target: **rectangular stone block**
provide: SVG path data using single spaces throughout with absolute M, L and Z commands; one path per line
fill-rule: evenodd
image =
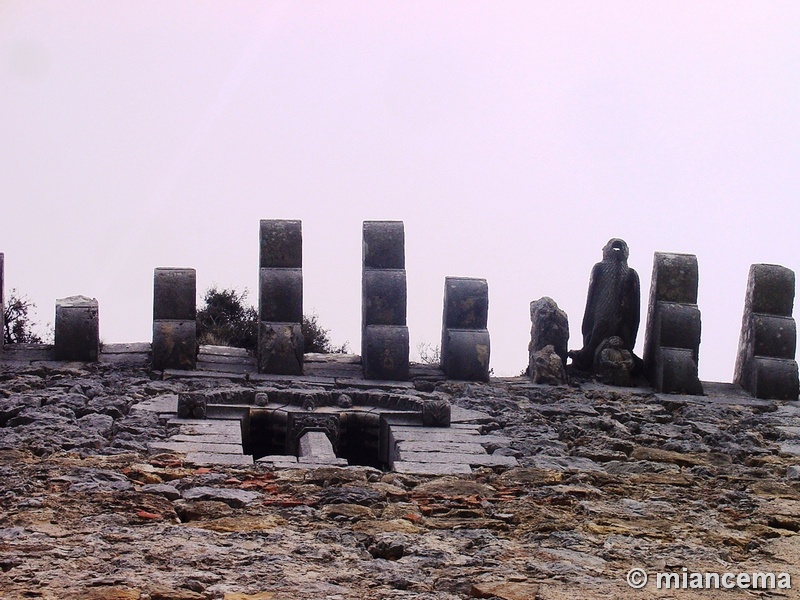
M 186 461 L 197 466 L 228 465 L 253 465 L 253 456 L 251 455 L 224 454 L 201 452 L 190 452 L 186 454 Z
M 404 225 L 402 221 L 364 221 L 363 226 L 363 267 L 374 269 L 405 269 L 404 237 Z
M 260 220 L 260 268 L 302 268 L 302 222 L 298 220 Z
M 792 359 L 771 358 L 759 356 L 755 356 L 751 363 L 752 372 L 750 378 L 752 395 L 758 398 L 796 401 L 800 392 L 798 366 L 796 361 Z
M 793 307 L 795 278 L 794 271 L 780 265 L 753 264 L 749 272 L 740 337 L 734 376 L 734 381 L 757 398 L 797 400 L 799 387 L 797 365 L 794 359 L 796 347 L 796 324 L 791 316 Z
M 241 443 L 213 443 L 202 441 L 171 441 L 153 442 L 148 444 L 148 448 L 152 451 L 163 451 L 187 453 L 192 452 L 198 452 L 220 454 L 234 454 L 243 455 L 243 449 Z
M 441 362 L 442 370 L 449 379 L 489 382 L 490 337 L 488 330 L 454 329 L 446 329 L 443 334 L 443 339 L 441 353 Z
M 691 349 L 697 362 L 701 335 L 701 316 L 697 305 L 661 301 L 657 303 L 655 316 L 654 341 L 660 346 Z
M 303 458 L 312 458 L 329 460 L 333 460 L 337 459 L 333 446 L 327 434 L 323 431 L 308 431 L 299 438 L 298 443 L 298 457 Z
M 794 359 L 796 348 L 796 324 L 794 318 L 753 313 L 751 317 L 750 327 L 752 339 L 753 355 L 758 356 L 776 358 Z
M 74 296 L 56 300 L 55 329 L 55 345 L 54 349 L 56 360 L 66 360 L 91 362 L 98 360 L 99 352 L 99 308 L 97 299 L 82 296 Z
M 512 467 L 518 464 L 517 460 L 513 457 L 509 456 L 482 454 L 454 453 L 439 452 L 402 452 L 402 462 L 430 463 L 443 463 L 452 465 L 463 464 L 467 464 L 473 467 L 484 466 L 501 466 Z
M 258 349 L 258 373 L 266 373 L 288 375 L 303 375 L 303 337 L 300 323 L 285 323 L 260 321 L 259 326 Z
M 657 370 L 652 385 L 657 392 L 699 395 L 703 395 L 703 388 L 698 376 L 698 368 L 694 358 L 692 350 L 683 348 L 660 347 L 658 351 Z
M 196 331 L 196 320 L 156 320 L 153 324 L 152 359 L 152 366 L 153 370 L 175 369 L 194 370 L 196 365 L 198 350 Z
M 436 463 L 420 462 L 398 461 L 393 463 L 392 467 L 395 472 L 403 474 L 416 475 L 448 475 L 471 474 L 471 469 L 469 464 L 459 463 Z
M 270 322 L 284 322 L 301 323 L 303 312 L 303 281 L 301 269 L 278 268 L 261 268 L 260 273 L 259 302 L 259 320 Z
M 446 277 L 444 291 L 443 328 L 468 329 L 486 329 L 488 320 L 488 284 L 485 279 L 460 277 Z
M 191 268 L 155 268 L 154 273 L 154 292 L 153 315 L 154 320 L 166 319 L 173 320 L 196 320 L 196 270 Z
M 754 313 L 758 313 L 789 317 L 792 316 L 795 287 L 795 275 L 792 270 L 780 265 L 768 264 L 753 264 L 750 268 L 746 293 L 745 310 Z
M 406 325 L 407 296 L 406 275 L 405 270 L 373 269 L 364 269 L 362 276 L 362 324 L 367 325 Z
M 697 304 L 698 282 L 698 263 L 696 255 L 688 254 L 656 252 L 654 258 L 653 276 L 651 282 L 651 295 L 658 301 L 662 301 L 692 304 Z
M 376 325 L 370 325 L 363 328 L 362 347 L 362 359 L 364 370 L 364 378 L 369 379 L 403 381 L 408 379 L 409 373 L 409 343 L 408 328 L 404 326 Z
M 644 371 L 656 391 L 663 391 L 665 386 L 675 393 L 702 393 L 699 379 L 695 382 L 698 362 L 701 331 L 701 315 L 697 306 L 698 276 L 698 261 L 695 255 L 687 254 L 656 252 L 654 256 L 643 357 Z M 685 362 L 685 354 L 680 349 L 689 350 L 693 366 Z

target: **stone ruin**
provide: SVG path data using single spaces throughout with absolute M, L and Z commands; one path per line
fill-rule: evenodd
M 260 225 L 260 253 L 257 361 L 259 372 L 292 375 L 303 375 L 303 338 L 301 328 L 303 308 L 302 245 L 302 223 L 296 220 L 261 220 Z
M 695 255 L 655 252 L 648 307 L 643 360 L 632 354 L 639 322 L 639 278 L 627 264 L 628 248 L 624 241 L 614 238 L 603 248 L 603 260 L 593 267 L 582 328 L 583 348 L 567 352 L 568 318 L 553 299 L 545 297 L 531 303 L 531 341 L 528 348 L 528 376 L 536 383 L 558 384 L 568 382 L 567 370 L 581 371 L 613 385 L 650 385 L 656 392 L 703 395 L 703 386 L 698 377 L 701 314 L 697 305 L 698 263 Z M 410 378 L 404 226 L 401 221 L 367 221 L 363 222 L 361 371 L 365 380 L 406 381 Z M 797 399 L 796 327 L 792 316 L 795 282 L 794 273 L 783 266 L 758 264 L 750 269 L 734 382 L 758 398 Z M 301 376 L 305 373 L 301 325 L 303 312 L 302 223 L 298 220 L 261 220 L 259 234 L 258 343 L 254 370 L 262 374 Z M 484 382 L 489 380 L 488 282 L 482 278 L 446 277 L 444 286 L 440 369 L 448 379 Z M 190 268 L 159 267 L 154 270 L 151 366 L 154 370 L 197 370 L 199 348 L 196 335 L 196 271 Z M 77 296 L 56 300 L 54 360 L 96 362 L 100 357 L 98 301 L 89 297 Z M 0 302 L 3 298 L 4 256 L 0 253 Z M 629 375 L 613 370 L 631 360 Z M 616 337 L 622 344 L 608 345 Z
M 695 255 L 655 252 L 650 292 L 643 361 L 632 355 L 639 322 L 639 277 L 627 265 L 627 243 L 613 238 L 605 247 L 603 261 L 596 264 L 592 272 L 582 330 L 584 345 L 581 350 L 565 352 L 569 335 L 566 315 L 551 298 L 545 297 L 531 303 L 531 333 L 528 374 L 534 383 L 559 384 L 568 381 L 567 355 L 573 358 L 571 370 L 613 385 L 650 385 L 656 392 L 701 396 L 704 392 L 698 374 L 701 316 L 697 303 L 698 283 L 698 262 Z M 795 284 L 794 273 L 783 266 L 756 264 L 750 268 L 734 383 L 759 399 L 798 400 L 798 368 L 796 360 L 796 326 L 792 314 Z M 621 364 L 630 376 L 618 374 Z
M 362 278 L 362 326 L 361 349 L 364 377 L 368 379 L 405 381 L 409 375 L 409 335 L 406 322 L 407 300 L 404 236 L 404 224 L 399 221 L 366 221 L 363 225 Z
M 795 286 L 795 272 L 780 265 L 755 264 L 750 268 L 745 299 L 745 305 L 734 378 L 735 382 L 758 398 L 793 400 L 798 399 L 798 366 L 795 360 L 796 342 L 796 325 L 792 315 Z
M 489 382 L 488 282 L 481 278 L 446 277 L 443 298 L 441 362 L 424 373 L 409 363 L 404 225 L 399 221 L 366 221 L 363 225 L 362 286 L 362 357 L 334 357 L 325 362 L 304 357 L 301 325 L 303 314 L 302 225 L 298 220 L 261 220 L 259 232 L 258 343 L 254 358 L 242 350 L 199 346 L 196 334 L 196 273 L 194 269 L 161 267 L 154 269 L 152 344 L 99 346 L 99 304 L 92 298 L 77 296 L 56 300 L 55 344 L 37 349 L 42 360 L 93 362 L 132 353 L 149 357 L 149 367 L 165 377 L 224 377 L 249 383 L 250 387 L 180 393 L 172 410 L 194 438 L 169 443 L 210 463 L 263 460 L 278 464 L 364 464 L 412 472 L 468 472 L 473 466 L 513 464 L 512 457 L 488 454 L 474 444 L 481 413 L 454 411 L 445 395 L 434 393 L 432 382 L 447 380 Z M 698 377 L 701 314 L 697 305 L 698 265 L 695 255 L 655 252 L 642 360 L 632 353 L 639 325 L 639 278 L 627 264 L 628 247 L 623 240 L 611 239 L 592 272 L 582 328 L 583 348 L 568 353 L 569 326 L 566 313 L 548 296 L 530 303 L 531 341 L 528 350 L 528 376 L 535 385 L 562 385 L 577 376 L 594 378 L 603 385 L 652 388 L 657 393 L 700 395 L 705 391 Z M 760 399 L 798 400 L 795 324 L 793 318 L 794 272 L 778 265 L 753 265 L 750 270 L 734 384 Z M 429 464 L 422 450 L 426 446 L 446 446 L 444 463 Z M 4 257 L 0 253 L 0 291 L 2 295 Z

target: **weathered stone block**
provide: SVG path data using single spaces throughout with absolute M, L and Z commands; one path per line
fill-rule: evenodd
M 422 421 L 424 427 L 449 427 L 451 423 L 451 406 L 449 401 L 443 398 L 425 400 L 422 406 Z
M 260 268 L 302 268 L 302 222 L 298 220 L 260 220 Z
M 691 349 L 666 347 L 660 347 L 658 351 L 657 368 L 654 379 L 651 383 L 656 390 L 663 393 L 673 393 L 699 395 L 703 395 L 703 388 L 698 376 L 698 369 Z
M 531 353 L 529 359 L 529 368 L 528 373 L 533 383 L 541 384 L 556 385 L 567 383 L 568 380 L 563 359 L 556 353 L 552 344 L 550 344 L 539 350 Z
M 288 268 L 261 268 L 260 272 L 259 305 L 259 320 L 270 322 L 286 322 L 301 323 L 303 307 L 303 282 L 302 269 Z
M 298 457 L 304 458 L 333 459 L 337 458 L 331 441 L 326 433 L 322 431 L 312 431 L 305 432 L 298 441 Z
M 444 329 L 486 329 L 488 318 L 488 284 L 486 279 L 458 277 L 445 277 L 443 319 Z
M 155 268 L 154 273 L 154 292 L 153 315 L 154 320 L 168 319 L 173 320 L 196 320 L 196 270 L 189 268 Z
M 195 370 L 198 350 L 195 320 L 154 320 L 153 327 L 152 356 L 152 368 L 156 370 L 173 369 Z
M 655 252 L 654 259 L 653 277 L 651 281 L 651 296 L 655 295 L 658 301 L 693 304 L 697 304 L 698 282 L 698 265 L 697 256 L 690 254 Z
M 698 274 L 698 263 L 695 255 L 686 254 L 655 252 L 651 284 L 643 361 L 645 373 L 656 391 L 671 393 L 702 394 L 702 386 L 698 377 L 699 347 L 701 339 L 701 313 L 697 306 Z
M 392 380 L 401 381 L 409 379 L 409 343 L 408 328 L 404 326 L 380 325 L 369 325 L 363 328 L 362 343 L 362 359 L 365 379 Z
M 791 317 L 795 292 L 795 275 L 792 270 L 780 265 L 766 264 L 753 264 L 749 271 L 745 309 L 752 313 L 759 313 L 780 316 Z
M 300 440 L 309 432 L 321 432 L 330 440 L 334 455 L 338 448 L 341 426 L 339 414 L 307 412 L 287 412 L 286 437 L 285 451 L 289 454 L 299 455 Z
M 99 308 L 97 299 L 82 296 L 74 296 L 56 300 L 55 329 L 55 360 L 97 361 L 99 354 Z
M 258 367 L 259 373 L 264 373 L 294 375 L 301 375 L 303 371 L 303 338 L 300 323 L 285 323 L 260 321 L 259 326 L 258 351 Z
M 482 330 L 446 329 L 443 335 L 443 341 L 441 353 L 441 367 L 448 379 L 489 382 L 490 337 L 487 329 Z
M 752 340 L 753 355 L 764 357 L 794 359 L 796 348 L 796 323 L 793 318 L 755 313 L 751 315 L 750 329 Z
M 655 312 L 655 321 L 652 333 L 654 337 L 653 341 L 659 346 L 688 349 L 692 350 L 695 361 L 697 361 L 701 336 L 701 316 L 697 305 L 658 301 Z
M 183 419 L 206 419 L 207 415 L 207 396 L 201 392 L 180 392 L 178 398 L 177 417 Z
M 363 265 L 365 269 L 405 269 L 404 237 L 404 226 L 402 221 L 364 221 L 363 226 Z
M 796 360 L 755 356 L 751 362 L 751 392 L 756 398 L 785 400 L 797 400 L 800 393 L 798 366 Z
M 567 347 L 569 336 L 569 327 L 567 314 L 561 310 L 553 299 L 548 297 L 544 297 L 530 303 L 531 328 L 531 340 L 528 347 L 529 355 L 529 365 L 533 359 L 533 355 L 551 344 L 556 352 L 566 366 L 567 354 Z M 532 367 L 528 372 L 533 373 Z
M 366 325 L 405 325 L 407 304 L 406 274 L 404 270 L 394 269 L 364 269 L 362 277 L 362 322 Z
M 793 307 L 795 278 L 793 271 L 779 265 L 763 264 L 753 264 L 749 271 L 742 324 L 734 376 L 734 381 L 758 398 L 798 400 L 798 368 L 794 359 L 796 347 L 796 324 L 791 316 Z

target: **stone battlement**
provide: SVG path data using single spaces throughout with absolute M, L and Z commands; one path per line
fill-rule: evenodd
M 528 359 L 529 375 L 535 383 L 560 384 L 584 373 L 610 385 L 648 385 L 658 392 L 703 395 L 703 386 L 698 377 L 701 313 L 696 301 L 699 279 L 696 255 L 655 252 L 647 317 L 643 360 L 632 355 L 639 319 L 639 276 L 627 266 L 627 243 L 613 238 L 604 249 L 604 260 L 593 269 L 584 325 L 584 349 L 568 353 L 574 360 L 568 365 L 566 348 L 569 332 L 566 316 L 549 297 L 531 303 L 532 328 Z M 302 223 L 297 220 L 261 220 L 259 230 L 259 265 L 258 342 L 254 363 L 227 361 L 248 378 L 251 366 L 259 374 L 301 377 L 308 368 L 301 328 L 303 309 Z M 361 357 L 357 361 L 364 380 L 408 381 L 411 377 L 406 306 L 405 233 L 402 221 L 365 221 L 363 225 Z M 783 266 L 759 264 L 750 268 L 734 382 L 758 398 L 797 400 L 799 392 L 795 324 L 792 314 L 795 286 L 794 273 Z M 489 381 L 490 335 L 488 328 L 488 281 L 480 278 L 446 277 L 444 284 L 440 372 L 449 380 Z M 157 371 L 208 371 L 201 358 L 215 356 L 213 351 L 199 349 L 196 333 L 196 274 L 194 269 L 162 267 L 154 269 L 153 342 L 147 349 L 150 366 Z M 99 348 L 99 307 L 96 299 L 77 296 L 56 300 L 55 343 L 51 356 L 45 346 L 37 350 L 53 360 L 94 361 L 120 353 Z M 0 353 L 0 360 L 13 360 L 25 354 L 10 348 Z M 0 302 L 2 298 L 4 257 L 0 253 Z

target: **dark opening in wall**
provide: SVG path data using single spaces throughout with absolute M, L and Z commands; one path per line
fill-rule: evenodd
M 298 456 L 298 441 L 303 434 L 310 431 L 324 431 L 330 440 L 337 457 L 345 459 L 351 465 L 368 466 L 388 470 L 387 446 L 385 427 L 381 427 L 380 415 L 357 411 L 337 411 L 331 412 L 251 408 L 248 431 L 244 435 L 244 453 L 253 455 L 254 460 L 271 455 Z

